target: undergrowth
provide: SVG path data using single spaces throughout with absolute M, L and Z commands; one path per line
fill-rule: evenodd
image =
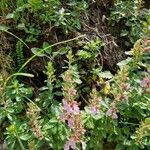
M 125 53 L 127 58 L 115 65 L 119 68 L 113 74 L 103 66 L 103 49 L 106 44 L 100 37 L 89 38 L 86 34 L 81 34 L 82 29 L 81 18 L 87 16 L 89 6 L 99 1 L 72 0 L 65 1 L 53 0 L 18 0 L 14 1 L 14 5 L 10 7 L 11 0 L 3 1 L 1 7 L 2 25 L 0 25 L 0 31 L 7 36 L 14 38 L 13 48 L 8 53 L 3 45 L 0 45 L 0 140 L 1 144 L 0 149 L 19 150 L 36 150 L 40 149 L 49 150 L 51 149 L 56 150 L 71 150 L 69 149 L 84 150 L 149 150 L 150 146 L 150 47 L 150 21 L 149 10 L 144 8 L 144 1 L 138 1 L 118 0 L 114 2 L 111 9 L 108 9 L 109 13 L 105 16 L 109 26 L 120 26 L 118 38 L 122 38 L 125 43 Z M 29 71 L 35 57 L 43 60 L 42 66 L 46 62 L 45 69 L 41 70 L 44 81 L 42 86 L 37 89 L 35 77 L 36 71 L 32 69 L 33 75 Z M 100 2 L 106 7 L 105 2 L 100 0 Z M 131 49 L 126 51 L 132 45 Z

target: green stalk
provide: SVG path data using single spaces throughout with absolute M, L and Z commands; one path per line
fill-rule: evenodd
M 29 49 L 28 45 L 21 39 L 19 37 L 12 33 L 6 30 L 2 30 L 9 34 L 15 37 L 16 38 L 21 42 Z
M 14 76 L 21 76 L 34 77 L 34 75 L 27 73 L 15 73 L 11 75 L 5 80 L 3 88 L 4 90 L 9 80 Z
M 67 40 L 56 43 L 52 45 L 45 47 L 47 48 L 42 49 L 35 54 L 26 61 L 21 67 L 18 72 L 20 72 L 31 60 L 32 62 L 32 58 L 33 59 L 41 53 L 48 49 L 58 45 L 70 42 L 78 39 L 81 38 L 85 37 L 85 35 L 82 35 L 78 36 L 74 38 Z
M 19 138 L 17 138 L 19 143 L 22 150 L 26 150 L 24 147 L 23 143 L 22 142 Z

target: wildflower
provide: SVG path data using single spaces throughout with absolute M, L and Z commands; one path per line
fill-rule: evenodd
M 118 118 L 117 113 L 117 111 L 114 101 L 111 105 L 111 109 L 110 107 L 106 113 L 106 115 L 111 117 L 113 119 L 117 119 Z
M 90 93 L 91 99 L 90 100 L 89 109 L 92 114 L 93 115 L 97 115 L 99 112 L 101 106 L 100 105 L 101 99 L 102 98 L 98 97 L 98 91 L 97 93 L 96 88 L 93 88 L 91 94 Z
M 150 39 L 148 38 L 146 39 L 145 39 L 144 43 L 145 41 L 145 45 L 150 45 Z
M 68 127 L 73 128 L 74 126 L 74 118 L 70 116 L 70 118 L 68 118 Z
M 76 92 L 78 92 L 74 89 L 69 89 L 68 94 L 71 96 L 76 96 Z
M 79 107 L 76 101 L 73 101 L 72 104 L 72 112 L 75 116 L 76 115 L 80 113 L 80 111 Z
M 117 119 L 118 117 L 116 111 L 114 109 L 110 108 L 109 110 L 108 108 L 108 112 L 107 110 L 106 115 L 112 117 L 112 119 Z
M 150 52 L 150 46 L 146 47 L 144 49 L 145 52 Z
M 68 123 L 68 127 L 73 128 L 74 124 L 74 116 L 79 114 L 80 112 L 80 110 L 77 102 L 75 101 L 68 102 L 67 100 L 63 99 L 63 113 L 61 113 L 60 118 L 63 122 L 64 121 L 66 120 Z
M 62 112 L 60 116 L 60 119 L 68 124 L 68 126 L 71 130 L 71 134 L 69 140 L 65 143 L 64 148 L 64 150 L 76 149 L 76 143 L 83 141 L 82 140 L 82 136 L 85 132 L 85 130 L 83 126 L 79 105 L 75 99 L 76 99 L 76 94 L 77 92 L 75 88 L 72 72 L 71 70 L 68 70 L 64 73 L 63 78 L 64 82 L 63 83 L 63 94 L 64 96 L 62 104 Z
M 76 143 L 81 142 L 82 145 L 82 136 L 85 132 L 85 128 L 84 130 L 81 118 L 81 115 L 79 114 L 80 115 L 76 115 L 68 119 L 68 123 L 69 121 L 68 126 L 72 129 L 72 133 L 71 136 L 64 146 L 64 150 L 70 150 L 70 148 L 73 149 L 77 148 L 76 147 Z M 85 145 L 82 146 L 85 147 Z
M 76 141 L 72 138 L 70 139 L 66 142 L 66 143 L 64 147 L 64 150 L 70 150 L 70 148 L 73 149 L 77 148 L 76 147 Z
M 31 129 L 34 134 L 38 139 L 42 140 L 44 137 L 44 136 L 41 130 L 41 127 L 39 119 L 40 119 L 39 110 L 36 105 L 30 102 L 28 105 L 28 107 L 29 107 L 27 111 L 27 115 L 30 120 L 29 123 L 31 127 Z
M 150 77 L 146 77 L 141 81 L 140 85 L 144 90 L 145 93 L 150 93 Z
M 144 51 L 146 52 L 150 52 L 150 45 L 149 47 L 150 43 L 150 39 L 146 39 L 145 42 L 145 46 Z
M 141 82 L 140 84 L 142 86 L 140 87 L 147 88 L 149 87 L 150 89 L 150 77 L 145 77 Z
M 71 113 L 72 111 L 71 105 L 65 100 L 63 100 L 63 108 L 66 112 Z
M 130 88 L 130 84 L 126 83 L 123 83 L 121 86 L 122 90 L 124 91 L 128 91 Z
M 127 95 L 124 93 L 119 93 L 116 97 L 116 101 L 121 102 L 119 101 L 124 102 L 128 102 L 128 95 Z
M 98 111 L 98 107 L 94 106 L 91 106 L 90 109 L 91 113 L 94 115 L 98 114 L 99 110 Z

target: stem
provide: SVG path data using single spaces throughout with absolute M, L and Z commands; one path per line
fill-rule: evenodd
M 15 73 L 11 75 L 5 80 L 3 88 L 4 90 L 9 80 L 14 76 L 21 76 L 34 77 L 32 74 L 24 73 Z
M 16 38 L 21 42 L 29 49 L 28 45 L 21 39 L 19 37 L 12 33 L 6 30 L 2 30 L 9 34 L 15 37 Z
M 19 143 L 22 150 L 26 150 L 24 147 L 23 143 L 22 142 L 19 138 L 17 138 Z
M 31 60 L 32 62 L 32 58 L 33 59 L 37 56 L 39 56 L 37 55 L 52 47 L 62 44 L 70 42 L 78 39 L 81 38 L 85 37 L 85 35 L 81 35 L 79 36 L 78 36 L 74 38 L 67 40 L 56 43 L 47 47 L 43 49 L 42 49 L 35 54 L 26 61 L 21 67 L 18 72 L 20 72 Z
M 22 98 L 23 97 L 33 104 L 41 111 L 43 110 L 35 103 L 30 99 L 24 95 L 21 94 Z
M 121 124 L 133 125 L 134 126 L 139 126 L 139 124 L 126 122 L 118 122 Z

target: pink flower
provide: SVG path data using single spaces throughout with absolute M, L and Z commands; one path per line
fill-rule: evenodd
M 118 117 L 115 109 L 111 108 L 107 110 L 109 111 L 106 112 L 106 115 L 112 117 L 112 119 L 117 119 Z
M 72 114 L 76 115 L 80 113 L 80 110 L 77 103 L 75 101 L 69 102 L 68 102 L 65 100 L 63 100 L 63 109 L 68 113 L 74 113 Z
M 112 115 L 112 119 L 118 119 L 118 117 L 115 111 Z
M 65 116 L 63 112 L 59 117 L 59 118 L 61 121 L 65 121 L 66 116 Z
M 76 142 L 72 139 L 71 139 L 67 141 L 64 147 L 64 150 L 70 150 L 70 148 L 73 149 L 77 148 L 76 147 Z
M 128 96 L 124 94 L 125 95 L 121 94 L 123 95 L 118 95 L 118 99 L 125 102 L 128 102 Z
M 74 126 L 74 119 L 70 117 L 69 119 L 68 117 L 68 127 L 73 128 Z
M 71 105 L 65 100 L 63 100 L 63 109 L 69 113 L 73 112 L 72 111 Z
M 145 88 L 150 87 L 150 78 L 149 77 L 145 77 L 141 82 L 141 84 L 140 82 L 141 87 Z
M 73 114 L 76 115 L 80 113 L 80 110 L 77 104 L 78 103 L 74 103 L 72 106 Z
M 96 106 L 91 106 L 90 109 L 91 113 L 94 115 L 98 114 L 98 110 Z
M 123 83 L 125 84 L 122 84 L 122 89 L 125 91 L 129 90 L 130 86 L 131 85 L 127 83 Z

